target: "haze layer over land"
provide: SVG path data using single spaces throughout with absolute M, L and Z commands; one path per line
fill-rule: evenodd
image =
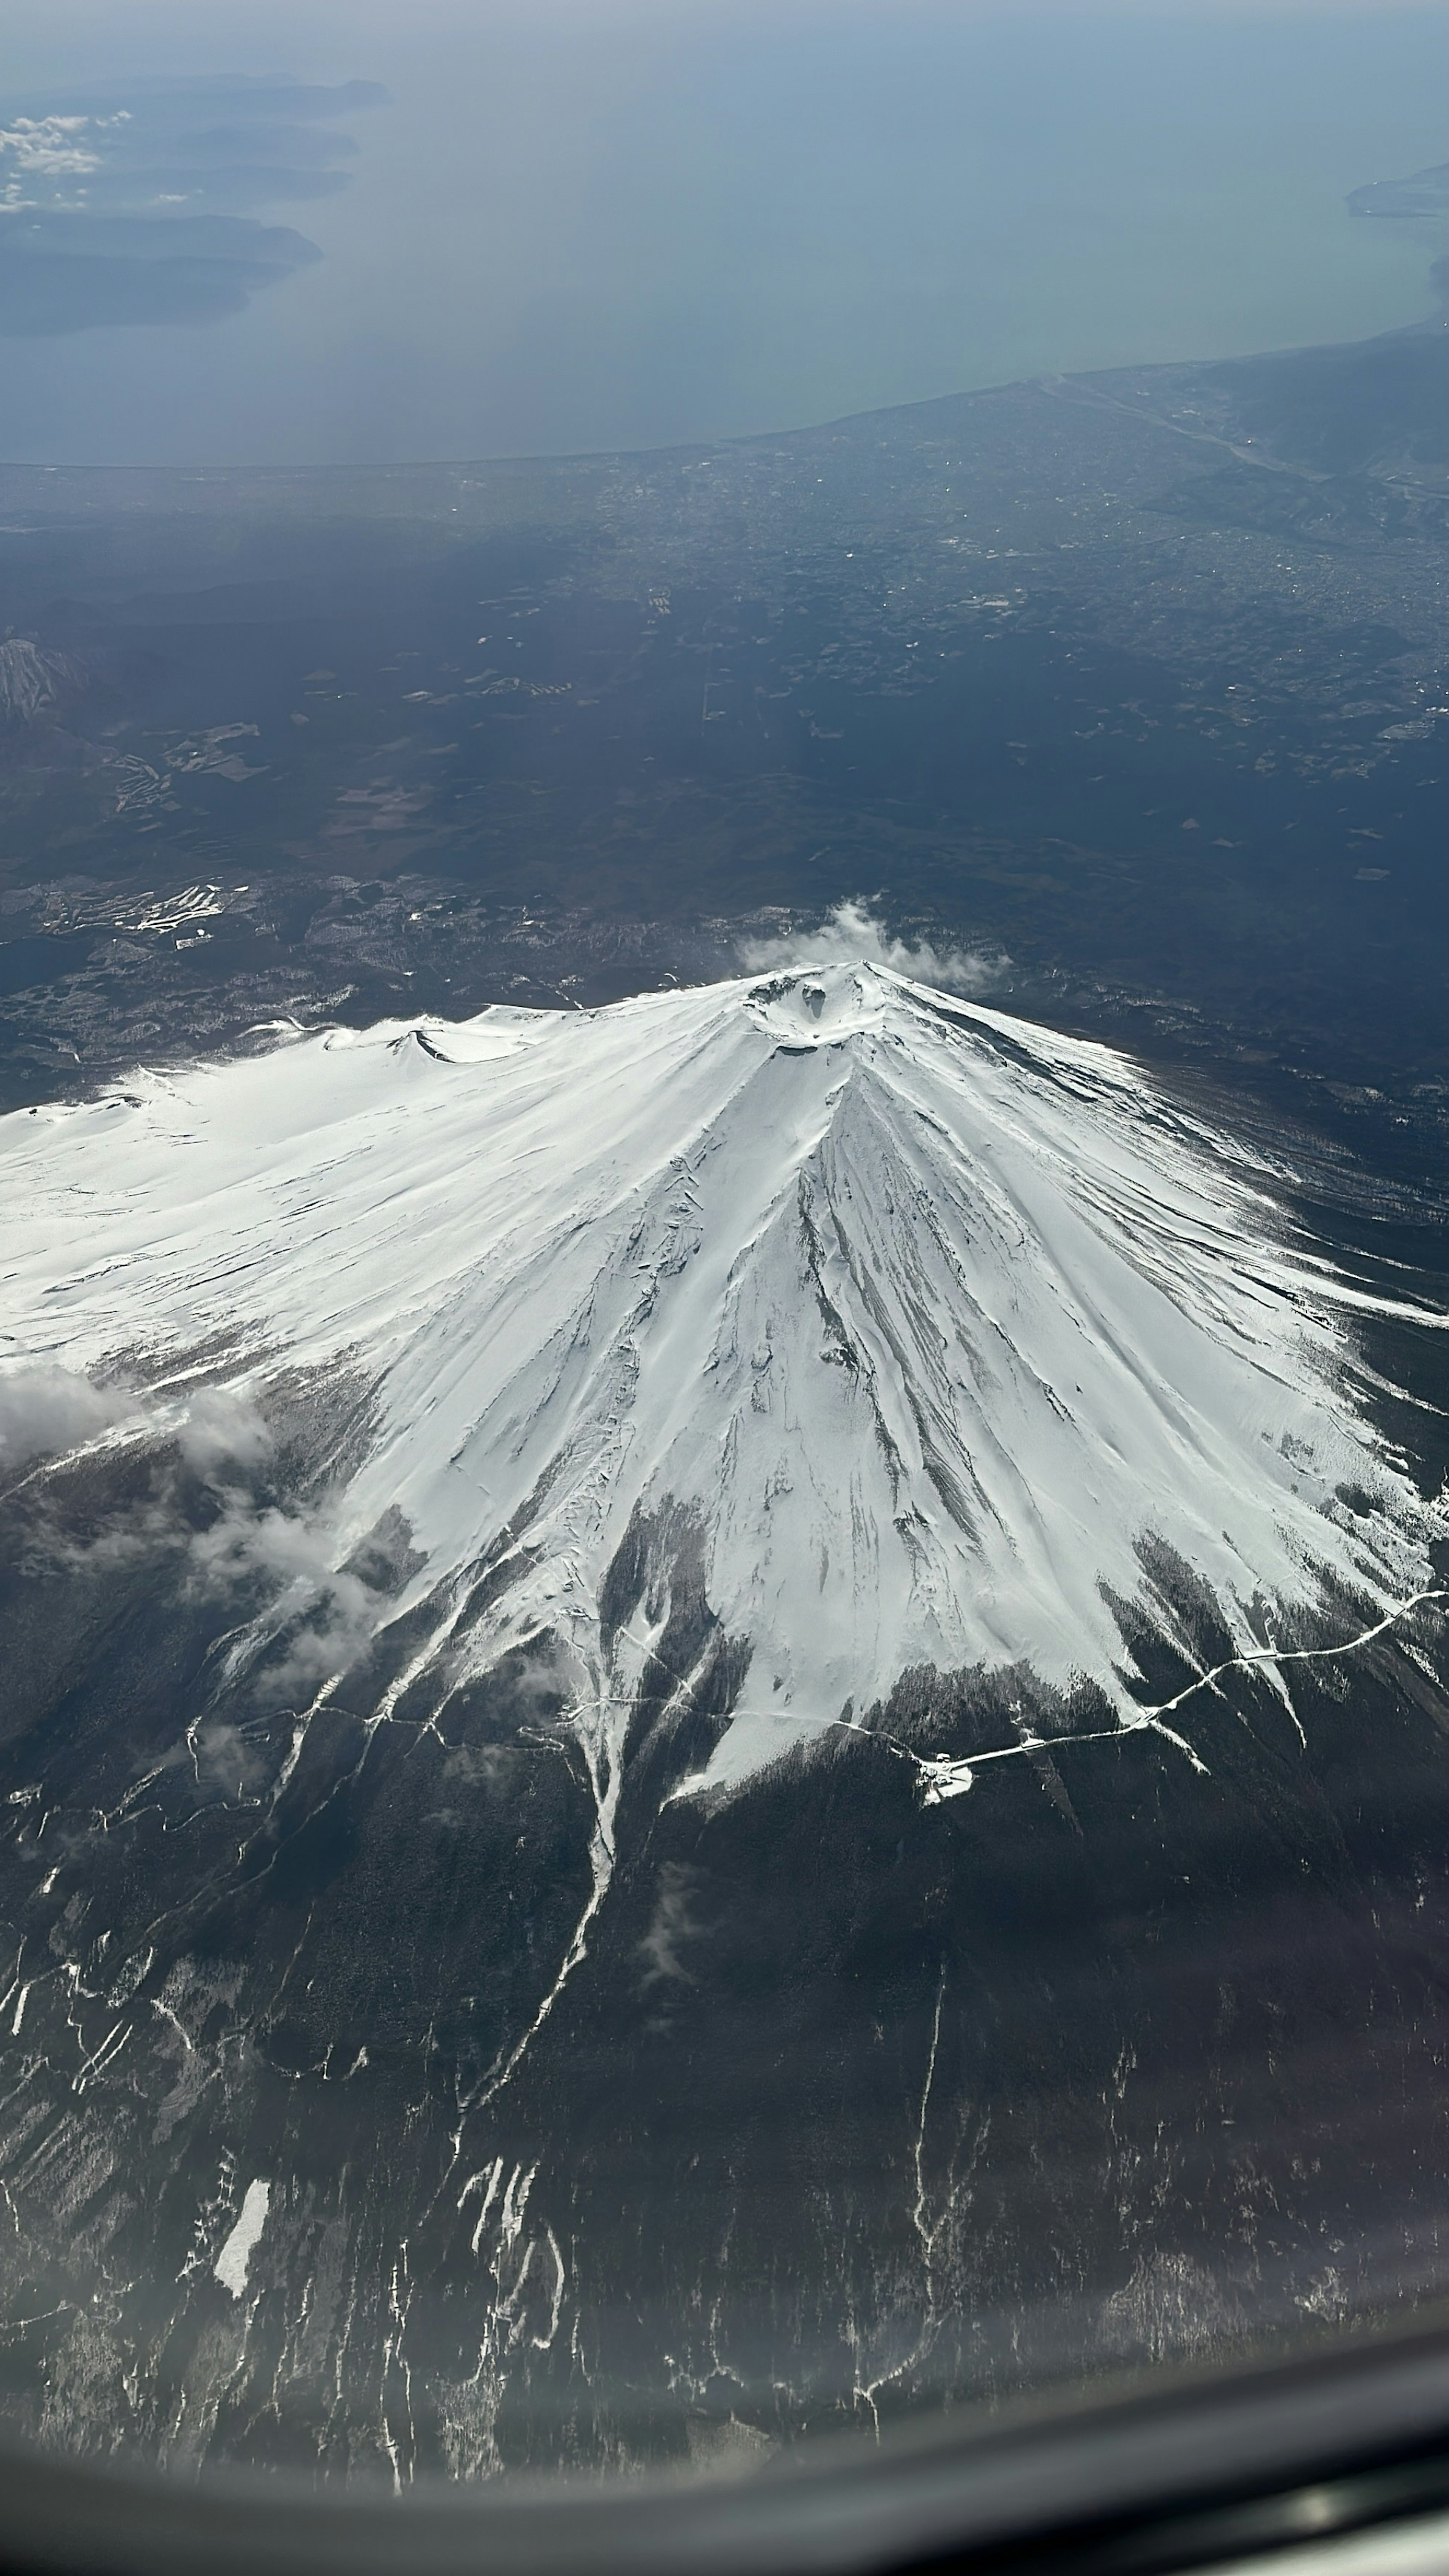
M 243 78 L 270 85 L 292 137 L 239 151 L 271 238 L 196 239 L 201 272 L 166 283 L 146 262 L 129 298 L 95 296 L 72 264 L 55 285 L 68 318 L 108 325 L 9 347 L 0 399 L 0 459 L 36 463 L 316 465 L 632 448 L 777 430 L 1055 370 L 1218 357 L 1405 326 L 1433 308 L 1428 271 L 1445 246 L 1443 221 L 1354 222 L 1349 195 L 1445 161 L 1449 47 L 1439 12 L 955 7 L 942 0 L 742 0 L 667 9 L 646 5 L 383 8 L 148 0 L 123 12 L 81 0 L 15 0 L 7 15 L 0 132 L 89 107 L 156 134 L 155 85 Z M 392 103 L 342 115 L 360 148 L 340 169 L 298 171 L 329 139 L 314 121 L 299 152 L 285 82 L 385 85 Z M 194 224 L 217 200 L 194 200 L 195 135 L 238 123 L 229 112 L 190 119 L 190 165 L 157 178 L 165 214 Z M 25 328 L 41 328 L 26 271 Z M 0 185 L 24 173 L 0 150 Z

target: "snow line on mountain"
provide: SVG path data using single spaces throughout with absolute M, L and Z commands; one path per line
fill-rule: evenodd
M 1028 1730 L 1011 1746 L 989 1748 L 964 1757 L 923 1755 L 884 1730 L 847 1717 L 820 1721 L 879 1743 L 914 1766 L 921 1776 L 923 1804 L 940 1804 L 974 1787 L 974 1771 L 986 1763 L 1031 1756 L 1035 1752 L 1102 1742 L 1120 1742 L 1137 1733 L 1156 1732 L 1182 1752 L 1199 1775 L 1210 1776 L 1209 1767 L 1188 1740 L 1160 1722 L 1203 1689 L 1213 1688 L 1225 1673 L 1266 1665 L 1334 1659 L 1356 1653 L 1426 1603 L 1449 1600 L 1449 1589 L 1435 1587 L 1414 1594 L 1350 1640 L 1311 1648 L 1260 1648 L 1233 1655 L 1198 1676 L 1171 1699 L 1107 1728 L 1069 1731 L 1047 1737 Z M 1306 1743 L 1302 1726 L 1289 1705 L 1301 1739 Z
M 381 1724 L 413 1687 L 438 1707 L 512 1653 L 554 1636 L 596 1808 L 595 1895 L 608 1876 L 628 1717 L 679 1579 L 669 1549 L 688 1528 L 710 1614 L 752 1657 L 720 1744 L 691 1787 L 737 1782 L 852 1707 L 884 1701 L 903 1670 L 1028 1664 L 1057 1688 L 1095 1680 L 1131 1726 L 1115 1599 L 1182 1643 L 1181 1621 L 1146 1569 L 1154 1544 L 1208 1588 L 1244 1658 L 1259 1656 L 1255 1609 L 1317 1613 L 1347 1587 L 1387 1610 L 1430 1577 L 1429 1542 L 1449 1525 L 1369 1419 L 1351 1323 L 1366 1312 L 1445 1321 L 1352 1285 L 1283 1214 L 1271 1165 L 1120 1054 L 915 985 L 880 964 L 801 970 L 646 996 L 590 1013 L 487 1012 L 471 1022 L 329 1033 L 250 1059 L 133 1077 L 123 1094 L 0 1120 L 11 1365 L 118 1382 L 124 1359 L 234 1346 L 229 1386 L 243 1412 L 278 1372 L 356 1371 L 371 1389 L 375 1429 L 296 1544 L 345 1588 L 348 1559 L 389 1512 L 406 1519 L 415 1567 L 399 1595 L 302 1629 L 312 1679 L 359 1651 L 361 1627 L 411 1617 L 422 1642 L 370 1713 Z M 184 1432 L 200 1396 L 176 1376 L 89 1447 Z M 640 1529 L 649 1645 L 604 1620 L 605 1578 Z M 226 1686 L 263 1688 L 290 1596 L 228 1649 Z M 277 1514 L 240 1566 L 278 1559 L 288 1531 Z

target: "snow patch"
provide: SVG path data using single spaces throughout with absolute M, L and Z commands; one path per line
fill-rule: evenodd
M 266 2180 L 254 2179 L 248 2185 L 238 2217 L 220 2250 L 214 2266 L 214 2277 L 238 2300 L 245 2290 L 250 2259 L 262 2232 L 268 2212 L 271 2186 Z

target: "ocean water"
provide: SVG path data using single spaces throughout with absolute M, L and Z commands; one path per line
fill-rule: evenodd
M 103 328 L 0 343 L 0 459 L 52 462 L 307 464 L 652 446 L 781 428 L 1051 370 L 1220 355 L 1392 330 L 1432 311 L 1431 262 L 1449 247 L 1449 225 L 1351 218 L 1343 201 L 1354 187 L 1449 159 L 1449 11 L 1382 8 L 1117 8 L 1022 0 L 1009 10 L 930 0 L 531 0 L 527 10 L 463 0 L 136 1 L 122 13 L 95 0 L 9 0 L 0 115 L 41 111 L 83 80 L 128 83 L 207 70 L 385 82 L 390 101 L 346 120 L 360 145 L 352 186 L 333 199 L 270 211 L 314 240 L 325 256 L 216 324 Z

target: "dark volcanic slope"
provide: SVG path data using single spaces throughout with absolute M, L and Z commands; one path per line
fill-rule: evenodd
M 297 1761 L 291 1715 L 259 1713 L 238 1733 L 198 1727 L 209 1626 L 144 1560 L 85 1580 L 30 1575 L 28 1696 L 13 1717 L 14 1818 L 0 1871 L 18 1978 L 7 1994 L 0 2145 L 10 2226 L 0 2240 L 6 2414 L 51 2441 L 87 2450 L 487 2474 L 506 2464 L 697 2458 L 1107 2363 L 1196 2352 L 1281 2324 L 1298 2334 L 1444 2286 L 1446 1826 L 1441 1689 L 1387 1646 L 1361 1659 L 1348 1692 L 1326 1667 L 1301 1666 L 1292 1719 L 1267 1684 L 1231 1678 L 1198 1725 L 1205 1781 L 1152 1736 L 993 1767 L 970 1797 L 923 1809 L 907 1767 L 861 1737 L 786 1764 L 718 1807 L 661 1801 L 699 1747 L 659 1735 L 618 1818 L 616 1873 L 594 1943 L 507 2089 L 468 2113 L 491 2063 L 535 2008 L 587 1893 L 592 1801 L 560 1753 L 534 1676 L 505 1668 L 438 1727 L 390 1726 L 372 1742 L 345 1704 L 319 1712 Z M 1030 1718 L 1052 1735 L 1101 1723 L 1100 1704 L 1045 1701 L 1021 1673 L 899 1693 L 885 1714 L 897 1736 L 966 1753 Z M 123 1498 L 72 1483 L 53 1497 L 62 1528 L 92 1538 Z M 668 1653 L 687 1659 L 709 1613 L 676 1558 Z M 1143 1639 L 1153 1690 L 1181 1686 L 1189 1668 Z M 636 1559 L 611 1578 L 626 1615 L 642 1575 Z M 1183 1600 L 1205 1655 L 1215 1642 L 1205 1605 Z

